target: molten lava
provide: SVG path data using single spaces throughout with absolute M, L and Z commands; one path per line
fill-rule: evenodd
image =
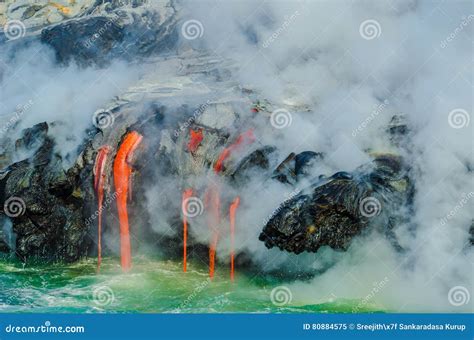
M 191 129 L 190 130 L 190 138 L 189 142 L 187 146 L 189 152 L 194 153 L 200 145 L 203 139 L 203 133 L 202 129 L 195 130 Z
M 125 272 L 131 268 L 131 258 L 130 239 L 127 206 L 127 196 L 129 192 L 130 177 L 132 172 L 131 163 L 131 159 L 135 150 L 143 138 L 139 133 L 133 131 L 128 133 L 121 144 L 114 161 L 114 181 L 117 198 L 117 205 L 119 218 L 120 228 L 121 256 L 121 262 L 122 268 Z
M 94 189 L 96 194 L 98 205 L 98 254 L 97 271 L 101 270 L 100 269 L 101 261 L 101 250 L 102 216 L 102 209 L 104 194 L 104 187 L 106 180 L 107 175 L 105 171 L 105 166 L 107 159 L 108 154 L 111 149 L 109 146 L 102 146 L 98 151 L 95 161 L 94 170 L 93 169 L 94 177 Z
M 187 268 L 187 233 L 188 225 L 186 213 L 183 213 L 187 211 L 188 211 L 187 206 L 187 202 L 190 197 L 192 197 L 193 193 L 192 189 L 188 189 L 183 192 L 182 199 L 183 221 L 183 272 L 186 272 Z
M 231 268 L 230 277 L 233 282 L 234 278 L 234 269 L 235 237 L 235 227 L 236 215 L 236 211 L 240 203 L 240 197 L 237 196 L 233 201 L 230 206 L 229 208 L 230 228 L 230 239 L 231 243 L 230 248 L 230 254 Z
M 219 156 L 217 161 L 214 166 L 215 173 L 219 173 L 219 172 L 223 171 L 223 164 L 226 159 L 234 152 L 239 149 L 243 145 L 247 145 L 253 143 L 255 140 L 252 129 L 250 129 L 238 136 L 235 142 L 228 147 L 223 150 Z
M 209 208 L 209 225 L 212 233 L 209 249 L 209 275 L 211 279 L 214 277 L 215 263 L 215 257 L 219 234 L 220 214 L 220 191 L 217 185 L 211 185 L 206 192 L 206 201 Z M 252 128 L 238 136 L 235 142 L 221 152 L 216 163 L 215 164 L 213 169 L 216 174 L 223 171 L 223 163 L 233 152 L 237 151 L 240 147 L 253 143 L 255 139 Z M 235 226 L 235 210 L 238 208 L 239 200 L 236 204 L 234 200 L 234 226 L 230 226 L 232 230 Z M 233 279 L 233 255 L 231 261 L 232 271 L 231 276 Z

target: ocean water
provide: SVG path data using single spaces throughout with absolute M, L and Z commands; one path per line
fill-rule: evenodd
M 274 278 L 243 272 L 237 272 L 234 282 L 230 281 L 228 268 L 217 267 L 215 279 L 209 281 L 207 268 L 204 264 L 190 262 L 186 273 L 182 273 L 182 263 L 175 261 L 164 261 L 159 259 L 146 257 L 135 257 L 132 270 L 128 273 L 122 273 L 118 258 L 105 258 L 99 274 L 96 273 L 96 259 L 88 259 L 72 264 L 45 264 L 25 265 L 19 261 L 0 260 L 0 312 L 45 313 L 226 313 L 240 312 L 263 313 L 305 313 L 350 312 L 359 301 L 337 300 L 310 306 L 303 301 L 295 301 L 283 292 L 272 301 L 272 290 L 288 283 Z M 370 312 L 375 310 L 366 309 L 359 312 Z

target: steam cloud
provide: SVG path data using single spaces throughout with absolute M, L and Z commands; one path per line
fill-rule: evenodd
M 416 187 L 415 206 L 409 224 L 397 226 L 396 234 L 405 252 L 398 254 L 381 235 L 375 234 L 355 240 L 347 253 L 339 253 L 325 248 L 314 254 L 293 255 L 274 249 L 269 250 L 257 239 L 263 224 L 277 207 L 296 190 L 256 173 L 246 185 L 238 190 L 221 184 L 229 202 L 235 193 L 241 195 L 235 243 L 238 251 L 246 251 L 265 270 L 286 270 L 309 268 L 323 271 L 310 281 L 285 284 L 291 291 L 293 304 L 321 303 L 333 298 L 368 298 L 366 303 L 395 311 L 454 311 L 469 310 L 469 306 L 454 306 L 448 302 L 448 291 L 455 286 L 464 286 L 473 294 L 472 260 L 473 248 L 468 246 L 469 230 L 473 217 L 473 123 L 466 123 L 460 128 L 454 128 L 448 118 L 453 109 L 467 114 L 464 119 L 469 122 L 473 112 L 472 37 L 474 26 L 471 22 L 446 45 L 446 40 L 473 11 L 468 2 L 434 4 L 430 1 L 336 1 L 296 1 L 280 2 L 232 1 L 218 4 L 203 2 L 183 2 L 184 17 L 193 22 L 200 31 L 190 39 L 183 35 L 182 44 L 239 62 L 239 71 L 235 75 L 242 86 L 255 90 L 260 98 L 293 109 L 288 111 L 291 123 L 276 129 L 267 117 L 253 122 L 259 143 L 276 145 L 279 156 L 271 159 L 273 167 L 291 152 L 313 150 L 327 154 L 324 163 L 315 168 L 313 175 L 328 174 L 341 170 L 350 171 L 368 160 L 367 151 L 400 152 L 408 159 L 414 170 Z M 74 153 L 91 123 L 91 115 L 140 77 L 139 71 L 119 62 L 104 69 L 80 69 L 72 65 L 64 69 L 54 64 L 53 53 L 43 46 L 33 46 L 11 56 L 8 51 L 0 52 L 4 67 L 0 70 L 2 126 L 18 116 L 0 138 L 16 138 L 21 129 L 42 121 L 60 121 L 68 126 L 52 130 L 62 155 L 74 159 Z M 167 223 L 172 211 L 181 211 L 181 193 L 175 189 L 182 185 L 169 178 L 160 178 L 159 186 L 150 188 L 146 194 L 155 231 L 168 235 L 176 233 Z M 413 146 L 410 150 L 393 150 L 384 131 L 392 116 L 401 113 L 406 115 L 411 127 L 410 141 Z M 206 244 L 210 234 L 204 222 L 196 222 L 190 230 L 196 240 Z M 227 260 L 229 240 L 224 234 L 216 250 L 220 260 Z M 368 30 L 360 25 L 368 20 L 378 23 Z M 207 183 L 208 178 L 189 179 L 197 183 Z M 26 105 L 33 102 L 18 115 L 18 105 Z M 307 183 L 300 183 L 296 189 L 303 188 Z
M 430 1 L 407 0 L 394 3 L 382 1 L 350 1 L 232 2 L 218 6 L 188 5 L 189 15 L 202 23 L 205 32 L 201 44 L 215 53 L 240 61 L 240 82 L 259 91 L 263 97 L 276 102 L 290 103 L 296 106 L 309 105 L 312 112 L 308 114 L 302 110 L 291 112 L 294 124 L 277 132 L 280 150 L 293 151 L 315 150 L 329 155 L 325 170 L 338 169 L 351 170 L 365 160 L 364 150 L 391 151 L 382 129 L 394 114 L 405 114 L 412 129 L 410 138 L 414 149 L 401 151 L 415 170 L 416 193 L 414 211 L 410 224 L 397 227 L 396 234 L 406 251 L 402 254 L 394 252 L 386 240 L 376 235 L 356 241 L 344 256 L 324 250 L 312 256 L 314 268 L 324 267 L 324 262 L 334 256 L 339 258 L 335 265 L 308 283 L 296 283 L 291 286 L 295 301 L 304 304 L 323 302 L 335 296 L 341 298 L 359 298 L 369 296 L 376 282 L 387 281 L 366 303 L 396 311 L 445 310 L 469 310 L 469 306 L 454 306 L 448 302 L 448 292 L 453 286 L 462 285 L 473 293 L 472 250 L 468 243 L 474 200 L 469 198 L 474 189 L 473 172 L 473 125 L 469 123 L 472 113 L 472 39 L 474 28 L 471 22 L 472 8 L 467 2 L 436 4 Z M 252 202 L 252 195 L 244 196 L 243 202 L 247 202 L 245 217 L 240 229 L 263 217 L 250 207 L 257 205 L 261 211 L 270 211 L 260 205 L 263 200 L 274 205 L 270 198 L 277 194 L 283 202 L 284 190 L 274 185 L 266 189 L 266 199 Z M 250 242 L 245 247 L 264 256 L 272 257 L 257 245 Z M 449 116 L 454 109 L 459 117 L 455 123 Z M 362 24 L 374 23 L 370 29 Z

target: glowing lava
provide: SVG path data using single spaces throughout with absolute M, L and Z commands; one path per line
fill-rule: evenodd
M 233 282 L 234 278 L 234 264 L 235 242 L 235 227 L 236 215 L 236 211 L 240 203 L 240 197 L 237 196 L 233 201 L 230 206 L 229 208 L 230 228 L 230 239 L 231 243 L 230 248 L 230 254 L 231 268 L 230 277 Z
M 219 156 L 217 161 L 214 166 L 215 173 L 219 173 L 219 172 L 223 171 L 223 164 L 226 159 L 235 151 L 241 146 L 253 143 L 255 140 L 252 129 L 250 129 L 238 136 L 235 142 L 228 147 L 223 150 Z
M 189 152 L 194 153 L 200 145 L 203 139 L 203 133 L 202 129 L 195 130 L 191 129 L 190 130 L 190 138 L 189 142 L 187 146 Z
M 117 205 L 119 218 L 120 228 L 121 256 L 121 266 L 124 271 L 128 271 L 131 267 L 131 258 L 130 239 L 127 206 L 127 196 L 129 192 L 129 184 L 131 184 L 131 175 L 132 171 L 131 164 L 131 159 L 135 150 L 143 138 L 140 134 L 134 131 L 130 131 L 125 137 L 117 153 L 114 163 L 114 181 L 117 198 Z
M 95 161 L 94 170 L 93 169 L 94 177 L 94 189 L 96 193 L 98 205 L 98 254 L 97 271 L 101 270 L 100 269 L 101 261 L 101 245 L 102 223 L 102 209 L 104 194 L 104 187 L 106 180 L 107 175 L 105 171 L 105 166 L 107 159 L 108 154 L 111 149 L 109 146 L 102 146 L 98 151 Z
M 209 223 L 211 231 L 211 239 L 209 247 L 209 275 L 211 279 L 214 277 L 216 251 L 219 234 L 218 230 L 220 222 L 220 191 L 217 185 L 213 185 L 206 191 L 206 203 L 210 206 Z M 219 156 L 217 161 L 214 166 L 213 170 L 217 174 L 224 170 L 223 164 L 226 159 L 230 157 L 233 152 L 237 151 L 241 147 L 253 143 L 255 140 L 252 129 L 250 129 L 238 136 L 234 143 L 223 150 Z M 238 203 L 235 204 L 235 209 L 237 209 Z M 233 265 L 233 259 L 232 261 L 232 267 Z M 235 217 L 234 222 L 235 224 Z
M 183 222 L 183 272 L 186 272 L 187 268 L 187 233 L 188 225 L 186 213 L 184 213 L 188 211 L 187 206 L 187 202 L 190 197 L 192 197 L 193 192 L 192 189 L 188 189 L 183 192 L 182 200 Z

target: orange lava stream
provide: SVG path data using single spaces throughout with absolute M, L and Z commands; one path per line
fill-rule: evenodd
M 183 272 L 187 272 L 187 235 L 188 225 L 187 218 L 186 214 L 183 213 Z M 187 212 L 187 200 L 191 197 L 192 197 L 193 193 L 192 189 L 187 189 L 183 192 L 182 201 L 182 208 L 183 212 Z
M 129 190 L 130 178 L 132 171 L 130 161 L 133 153 L 143 138 L 140 134 L 134 131 L 130 131 L 126 136 L 121 144 L 114 161 L 114 181 L 116 192 L 118 213 L 119 217 L 120 229 L 121 259 L 121 266 L 124 271 L 128 271 L 131 267 L 131 249 L 130 242 L 129 225 L 127 207 L 127 197 Z
M 234 281 L 234 264 L 235 242 L 235 227 L 236 215 L 236 211 L 240 203 L 240 198 L 238 195 L 233 201 L 230 206 L 229 208 L 230 228 L 230 239 L 231 243 L 230 248 L 231 268 L 230 277 L 231 281 Z
M 195 130 L 191 129 L 190 130 L 190 139 L 188 144 L 187 147 L 190 152 L 194 153 L 200 145 L 203 139 L 203 133 L 202 129 Z
M 105 171 L 105 166 L 108 154 L 111 149 L 109 146 L 103 146 L 99 149 L 95 160 L 94 169 L 94 189 L 96 193 L 98 205 L 98 252 L 97 271 L 101 270 L 100 269 L 101 261 L 101 245 L 102 223 L 102 209 L 104 194 L 104 187 L 106 180 L 107 175 Z
M 219 189 L 215 184 L 214 186 L 209 187 L 206 194 L 206 201 L 210 206 L 211 211 L 209 224 L 210 226 L 212 235 L 209 247 L 209 275 L 211 279 L 214 277 L 216 251 L 219 235 L 218 229 L 220 221 L 220 193 Z M 217 161 L 214 166 L 213 170 L 217 174 L 224 170 L 223 163 L 232 153 L 242 146 L 253 143 L 255 139 L 252 128 L 237 137 L 233 144 L 223 150 L 219 156 Z M 235 208 L 237 208 L 238 202 Z M 232 264 L 233 266 L 233 259 Z
M 219 156 L 217 161 L 214 166 L 214 169 L 215 173 L 219 173 L 219 172 L 223 171 L 223 164 L 226 159 L 236 150 L 242 145 L 245 144 L 250 144 L 254 142 L 255 138 L 253 134 L 253 131 L 254 130 L 250 129 L 245 132 L 238 136 L 238 137 L 235 142 L 228 147 L 223 150 Z

